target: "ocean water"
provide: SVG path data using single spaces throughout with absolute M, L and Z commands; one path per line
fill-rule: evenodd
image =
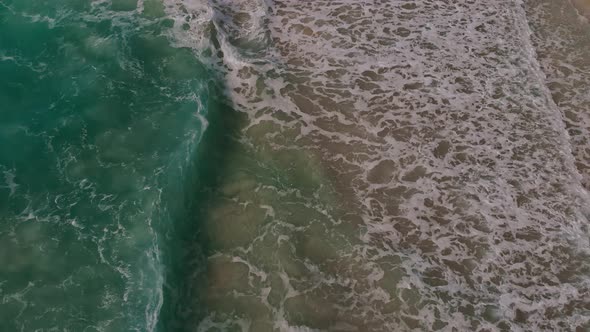
M 145 1 L 142 13 L 130 2 L 49 1 L 19 1 L 2 1 L 0 12 L 0 106 L 0 170 L 2 181 L 0 200 L 0 298 L 0 331 L 155 331 L 164 298 L 165 281 L 172 279 L 177 244 L 183 232 L 194 228 L 191 212 L 199 142 L 207 126 L 206 115 L 213 102 L 217 79 L 189 48 L 173 48 L 165 34 L 174 27 L 174 21 L 164 17 L 163 6 Z
M 590 144 L 590 27 L 585 0 L 404 1 L 205 0 L 0 0 L 0 331 L 590 331 Z

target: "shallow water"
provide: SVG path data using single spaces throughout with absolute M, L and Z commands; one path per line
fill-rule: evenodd
M 0 97 L 0 167 L 6 183 L 0 189 L 0 323 L 1 330 L 174 331 L 362 331 L 450 330 L 497 331 L 582 330 L 590 328 L 590 299 L 587 93 L 590 27 L 570 1 L 394 1 L 302 1 L 224 0 L 63 1 L 58 5 L 2 1 L 0 7 Z

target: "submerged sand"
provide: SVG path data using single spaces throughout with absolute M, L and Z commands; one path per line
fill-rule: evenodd
M 590 0 L 572 0 L 572 3 L 579 13 L 581 15 L 588 19 L 590 19 Z

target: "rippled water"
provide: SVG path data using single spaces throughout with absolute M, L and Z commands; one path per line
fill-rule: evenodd
M 455 1 L 137 0 L 37 2 L 0 0 L 0 169 L 6 182 L 0 189 L 0 329 L 8 331 L 353 331 L 583 331 L 590 329 L 589 156 L 590 28 L 582 1 Z
M 188 222 L 190 206 L 184 192 L 190 188 L 196 161 L 196 150 L 206 125 L 204 117 L 210 104 L 210 75 L 191 50 L 171 47 L 165 35 L 172 23 L 146 10 L 141 15 L 107 3 L 72 1 L 58 3 L 20 0 L 12 2 L 3 1 L 0 13 L 0 106 L 0 172 L 5 182 L 0 192 L 0 331 L 154 331 L 163 301 L 163 288 L 178 234 Z

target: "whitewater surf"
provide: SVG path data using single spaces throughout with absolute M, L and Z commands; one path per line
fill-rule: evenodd
M 430 1 L 162 0 L 58 1 L 0 0 L 0 180 L 0 331 L 583 331 L 590 328 L 589 146 L 590 26 L 579 1 Z

